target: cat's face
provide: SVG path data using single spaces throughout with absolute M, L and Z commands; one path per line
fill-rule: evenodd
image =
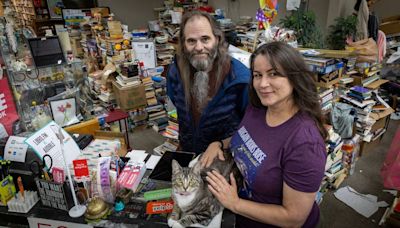
M 179 165 L 179 163 L 174 160 L 172 162 L 172 187 L 175 194 L 183 196 L 187 196 L 192 194 L 196 192 L 200 187 L 202 183 L 202 180 L 200 174 L 200 165 L 199 161 L 194 167 L 190 168 L 184 168 Z

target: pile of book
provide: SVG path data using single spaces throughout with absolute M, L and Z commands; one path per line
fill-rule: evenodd
M 143 78 L 142 79 L 142 83 L 144 84 L 145 88 L 145 94 L 147 102 L 147 105 L 150 106 L 157 105 L 158 103 L 155 94 L 153 85 L 154 83 L 151 77 L 145 77 Z
M 129 77 L 119 74 L 116 78 L 116 82 L 123 88 L 134 86 L 137 86 L 141 84 L 141 82 L 139 76 L 133 76 Z
M 175 53 L 175 49 L 174 46 L 168 43 L 164 43 L 160 44 L 161 43 L 156 43 L 156 49 L 157 61 L 157 65 L 162 66 L 171 64 Z
M 332 88 L 326 88 L 318 87 L 318 92 L 320 99 L 321 108 L 323 112 L 329 112 L 332 108 L 334 96 L 334 89 Z
M 349 92 L 345 95 L 341 96 L 344 102 L 348 103 L 353 106 L 356 113 L 356 131 L 363 139 L 365 141 L 369 142 L 372 136 L 370 132 L 373 125 L 376 121 L 370 117 L 370 112 L 371 114 L 372 108 L 376 103 L 372 96 L 372 91 L 362 86 L 357 85 L 350 88 Z
M 164 143 L 158 146 L 153 149 L 154 153 L 159 154 L 157 155 L 161 155 L 163 154 L 167 151 L 176 151 L 179 145 L 179 143 L 178 143 L 174 140 L 167 139 Z
M 166 126 L 166 130 L 161 134 L 168 139 L 174 140 L 178 140 L 179 134 L 179 126 L 177 118 L 177 114 L 176 109 L 173 110 L 169 112 L 168 113 L 168 125 Z
M 153 127 L 154 130 L 158 132 L 164 131 L 166 127 L 168 124 L 168 119 L 167 114 L 162 104 L 157 104 L 155 105 L 148 106 L 147 105 L 146 110 L 148 114 L 148 125 Z
M 343 144 L 343 141 L 339 134 L 334 131 L 332 126 L 326 124 L 325 128 L 327 129 L 329 137 L 326 144 L 328 153 L 327 160 L 325 167 L 325 177 L 324 179 L 327 183 L 327 187 L 335 188 L 336 189 L 344 179 L 346 175 L 343 166 L 342 162 L 343 152 L 341 149 Z
M 368 63 L 357 63 L 356 68 L 358 73 L 351 76 L 354 78 L 355 84 L 366 86 L 380 79 L 380 72 L 382 67 L 380 64 L 376 64 L 372 65 Z

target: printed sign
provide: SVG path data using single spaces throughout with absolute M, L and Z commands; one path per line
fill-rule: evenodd
M 41 201 L 44 206 L 46 206 L 50 207 L 67 211 L 69 210 L 67 202 L 64 191 L 63 185 L 54 183 L 48 182 L 44 180 L 36 179 L 36 184 L 40 195 Z
M 12 135 L 12 126 L 15 121 L 19 119 L 15 104 L 14 103 L 13 96 L 9 87 L 9 83 L 7 77 L 3 77 L 0 81 L 0 125 L 3 125 L 8 135 Z
M 10 136 L 8 140 L 7 141 L 4 151 L 4 159 L 7 160 L 19 162 L 25 162 L 26 154 L 28 146 L 23 142 L 27 139 L 24 137 Z
M 47 154 L 51 156 L 53 160 L 53 166 L 58 167 L 64 167 L 64 158 L 67 165 L 72 164 L 72 161 L 77 158 L 80 154 L 80 150 L 78 146 L 69 134 L 65 130 L 61 129 L 62 135 L 63 133 L 64 154 L 62 153 L 61 148 L 60 141 L 58 136 L 60 127 L 53 120 L 44 127 L 36 132 L 25 141 L 28 145 L 32 147 L 40 158 Z
M 52 172 L 53 180 L 55 183 L 59 183 L 60 184 L 64 183 L 65 179 L 65 177 L 64 170 L 61 168 L 57 167 L 53 167 Z
M 80 179 L 88 178 L 89 176 L 89 171 L 87 161 L 86 159 L 83 159 L 79 160 L 75 160 L 73 161 L 74 173 L 74 177 L 79 180 Z
M 52 220 L 48 219 L 38 218 L 30 216 L 29 218 L 28 216 L 29 227 L 34 228 L 91 228 L 92 226 L 85 224 L 71 223 L 69 222 Z

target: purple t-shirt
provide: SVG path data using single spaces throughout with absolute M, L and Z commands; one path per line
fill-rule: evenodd
M 249 106 L 239 128 L 232 138 L 231 143 L 231 148 L 235 161 L 243 176 L 245 181 L 245 186 L 240 190 L 239 195 L 242 198 L 261 203 L 282 205 L 283 189 L 283 182 L 295 190 L 303 192 L 317 192 L 324 174 L 324 170 L 326 161 L 326 150 L 324 142 L 315 124 L 310 117 L 299 112 L 291 118 L 279 126 L 273 127 L 268 126 L 265 121 L 266 114 L 266 110 Z M 238 215 L 236 222 L 236 227 L 273 227 L 275 226 L 260 223 Z M 319 220 L 319 206 L 315 203 L 303 227 L 315 227 Z

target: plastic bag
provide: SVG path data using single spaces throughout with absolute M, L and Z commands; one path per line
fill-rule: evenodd
M 377 61 L 378 55 L 378 47 L 376 43 L 372 38 L 367 38 L 369 39 L 364 39 L 356 42 L 348 43 L 349 48 L 354 48 L 357 54 L 358 54 L 357 61 L 358 62 L 366 62 L 373 63 Z

